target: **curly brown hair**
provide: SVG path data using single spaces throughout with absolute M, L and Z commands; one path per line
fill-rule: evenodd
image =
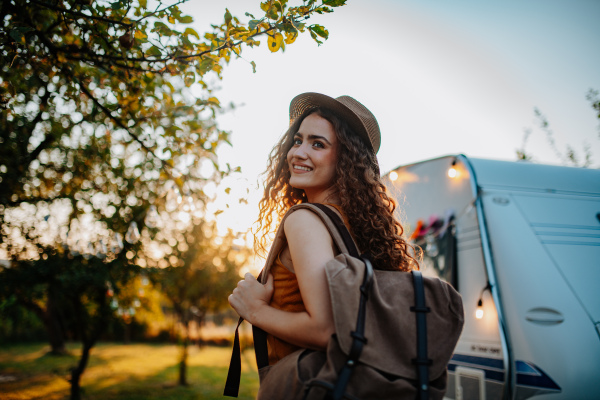
M 272 227 L 274 216 L 280 221 L 287 210 L 294 205 L 308 201 L 303 190 L 294 188 L 289 183 L 290 173 L 286 155 L 293 145 L 294 135 L 299 129 L 301 122 L 309 115 L 315 113 L 332 124 L 338 140 L 336 174 L 334 190 L 340 201 L 340 206 L 349 222 L 352 234 L 360 250 L 369 253 L 375 269 L 408 271 L 419 268 L 419 262 L 410 254 L 416 250 L 403 239 L 403 227 L 393 214 L 396 207 L 394 200 L 387 195 L 386 188 L 381 181 L 379 167 L 374 153 L 362 139 L 350 129 L 349 125 L 329 110 L 322 108 L 309 109 L 294 122 L 271 151 L 265 176 L 264 195 L 259 204 L 259 214 L 255 239 L 255 248 L 259 253 L 266 254 L 266 246 L 273 231 Z

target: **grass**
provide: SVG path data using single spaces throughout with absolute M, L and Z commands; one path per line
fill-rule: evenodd
M 231 349 L 226 347 L 190 347 L 188 361 L 188 387 L 177 386 L 178 372 L 178 362 L 180 349 L 175 345 L 153 344 L 129 344 L 101 343 L 94 348 L 87 368 L 82 378 L 83 399 L 88 400 L 188 400 L 221 399 L 231 353 Z M 65 400 L 69 398 L 69 384 L 67 380 L 70 368 L 77 362 L 80 351 L 78 344 L 74 343 L 67 346 L 70 354 L 65 356 L 52 356 L 47 354 L 50 346 L 43 344 L 23 344 L 0 347 L 0 400 Z M 242 373 L 239 399 L 254 399 L 258 388 L 258 377 L 253 350 L 246 350 L 242 356 Z

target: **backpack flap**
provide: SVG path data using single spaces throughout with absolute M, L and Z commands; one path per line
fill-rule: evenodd
M 417 358 L 416 343 L 416 323 L 414 313 L 410 312 L 410 307 L 414 306 L 414 290 L 412 274 L 407 272 L 375 270 L 375 277 L 367 304 L 365 337 L 367 342 L 360 357 L 361 362 L 386 373 L 412 380 L 417 380 L 417 372 L 411 360 Z M 429 369 L 430 380 L 434 380 L 443 374 L 451 357 L 461 332 L 464 321 L 464 316 L 461 296 L 448 284 L 437 278 L 423 277 L 427 305 L 431 310 L 427 317 L 428 356 L 434 361 Z M 352 342 L 350 333 L 354 330 L 359 303 L 359 289 L 364 275 L 365 265 L 361 260 L 345 254 L 340 254 L 325 266 L 329 285 L 338 342 L 343 352 L 348 355 Z

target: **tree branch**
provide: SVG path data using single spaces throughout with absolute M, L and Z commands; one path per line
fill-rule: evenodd
M 170 166 L 166 162 L 155 155 L 152 150 L 148 148 L 138 136 L 131 132 L 127 126 L 118 118 L 113 115 L 111 111 L 98 101 L 95 97 L 80 80 L 76 78 L 72 74 L 72 76 L 76 81 L 79 85 L 83 93 L 113 121 L 117 125 L 121 128 L 125 130 L 146 152 L 150 154 L 161 162 L 164 167 L 168 169 Z
M 124 23 L 124 22 L 107 18 L 91 15 L 76 11 L 64 8 L 33 0 L 30 0 L 31 3 L 56 11 L 62 12 L 80 17 L 106 22 L 108 23 L 121 25 L 130 28 L 135 24 L 133 23 Z

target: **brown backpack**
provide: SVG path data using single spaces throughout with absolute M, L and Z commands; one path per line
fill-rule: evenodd
M 255 349 L 260 379 L 260 386 L 257 399 L 416 399 L 442 399 L 446 389 L 447 372 L 446 368 L 462 330 L 464 318 L 461 296 L 451 285 L 437 278 L 423 277 L 419 271 L 410 272 L 374 270 L 367 256 L 360 256 L 350 234 L 337 213 L 325 205 L 305 203 L 292 207 L 285 216 L 298 209 L 305 208 L 315 212 L 326 225 L 341 254 L 325 265 L 332 303 L 336 332 L 329 341 L 326 352 L 302 349 L 288 355 L 272 366 L 268 365 L 266 334 L 259 328 L 253 327 Z M 224 395 L 237 398 L 241 367 L 238 332 L 236 328 L 233 352 Z M 285 242 L 282 223 L 278 231 L 260 279 L 264 283 L 269 269 Z

